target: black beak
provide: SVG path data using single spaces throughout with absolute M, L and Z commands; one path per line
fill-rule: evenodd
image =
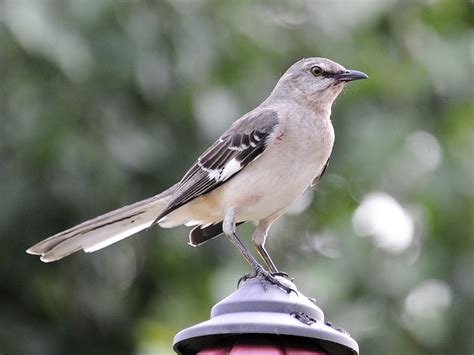
M 343 81 L 347 82 L 351 81 L 364 79 L 368 79 L 368 75 L 362 72 L 355 70 L 345 70 L 345 71 L 338 73 L 334 74 L 334 79 L 338 81 Z

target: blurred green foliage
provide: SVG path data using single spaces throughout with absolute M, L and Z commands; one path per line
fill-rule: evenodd
M 7 0 L 0 3 L 0 354 L 140 354 L 171 353 L 171 341 L 176 331 L 208 318 L 210 306 L 235 289 L 236 280 L 249 269 L 224 237 L 196 249 L 187 246 L 187 228 L 164 230 L 157 228 L 91 255 L 80 253 L 54 264 L 44 264 L 23 251 L 33 243 L 86 219 L 157 193 L 178 180 L 197 156 L 231 123 L 266 97 L 281 73 L 301 57 L 324 56 L 369 74 L 370 80 L 351 84 L 336 102 L 332 115 L 337 137 L 330 167 L 318 190 L 307 194 L 271 231 L 268 245 L 278 265 L 295 277 L 301 291 L 317 298 L 328 318 L 349 331 L 359 342 L 363 354 L 466 354 L 474 352 L 474 269 L 473 218 L 474 175 L 473 30 L 472 2 L 449 0 L 203 1 Z M 242 227 L 239 232 L 248 241 L 251 227 Z

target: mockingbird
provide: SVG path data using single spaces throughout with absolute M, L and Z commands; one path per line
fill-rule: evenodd
M 94 252 L 140 231 L 158 224 L 166 229 L 180 225 L 194 226 L 189 235 L 189 244 L 196 246 L 224 233 L 244 257 L 254 270 L 252 277 L 256 276 L 290 292 L 289 288 L 281 283 L 275 276 L 278 270 L 264 247 L 269 228 L 307 188 L 319 182 L 328 164 L 334 141 L 334 131 L 330 120 L 331 106 L 348 81 L 368 78 L 367 74 L 354 70 L 348 70 L 339 64 L 324 58 L 308 58 L 299 61 L 290 67 L 279 80 L 269 97 L 256 108 L 235 121 L 226 132 L 200 156 L 179 182 L 160 194 L 94 218 L 39 242 L 26 251 L 31 254 L 41 255 L 41 260 L 45 262 L 55 261 L 79 250 Z M 257 226 L 252 239 L 256 248 L 269 270 L 263 268 L 239 239 L 236 233 L 236 225 L 251 221 Z

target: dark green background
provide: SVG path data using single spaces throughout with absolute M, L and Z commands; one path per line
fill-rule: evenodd
M 187 228 L 168 230 L 156 228 L 94 254 L 79 253 L 57 263 L 45 264 L 23 252 L 31 244 L 88 218 L 157 193 L 180 178 L 193 161 L 232 121 L 261 102 L 288 66 L 303 57 L 322 56 L 367 73 L 371 80 L 352 83 L 335 103 L 332 116 L 337 136 L 331 164 L 320 186 L 271 229 L 268 246 L 278 266 L 294 277 L 301 292 L 317 298 L 328 319 L 348 330 L 358 340 L 363 354 L 472 354 L 474 347 L 473 157 L 474 138 L 472 2 L 448 0 L 266 1 L 201 1 L 9 0 L 0 2 L 0 354 L 168 354 L 176 331 L 208 318 L 210 306 L 235 289 L 237 278 L 250 270 L 224 237 L 197 249 L 187 246 Z M 248 242 L 252 228 L 242 227 L 239 234 Z

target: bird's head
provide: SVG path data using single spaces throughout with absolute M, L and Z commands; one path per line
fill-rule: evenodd
M 300 60 L 291 66 L 283 75 L 275 87 L 274 94 L 280 95 L 300 101 L 306 102 L 316 106 L 331 106 L 334 101 L 341 92 L 347 82 L 369 78 L 365 73 L 355 70 L 349 70 L 337 63 L 328 59 L 315 57 Z

